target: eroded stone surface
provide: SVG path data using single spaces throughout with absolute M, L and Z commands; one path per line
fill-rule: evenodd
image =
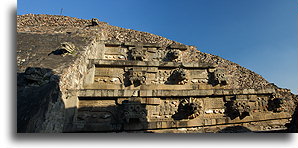
M 128 132 L 132 131 L 155 132 L 193 133 L 198 132 L 234 132 L 238 130 L 244 132 L 254 132 L 280 130 L 286 129 L 293 113 L 297 99 L 289 90 L 280 88 L 270 83 L 259 75 L 230 61 L 221 58 L 217 56 L 198 51 L 196 47 L 186 45 L 152 34 L 113 26 L 95 19 L 87 20 L 63 16 L 41 15 L 28 14 L 17 16 L 17 32 L 18 100 L 18 132 Z M 59 54 L 62 48 L 64 52 Z

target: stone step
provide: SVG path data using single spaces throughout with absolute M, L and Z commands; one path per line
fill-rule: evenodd
M 100 89 L 82 89 L 78 91 L 80 97 L 171 97 L 171 96 L 175 97 L 179 97 L 206 96 L 214 96 L 235 95 L 251 95 L 268 94 L 272 94 L 276 91 L 273 89 L 262 89 L 258 90 L 252 89 L 213 89 L 193 90 L 120 90 Z
M 170 62 L 152 61 L 142 61 L 116 60 L 112 60 L 94 59 L 90 59 L 90 63 L 91 65 L 95 64 L 97 66 L 134 66 L 153 67 L 177 67 L 192 68 L 202 69 L 211 68 L 215 68 L 215 66 L 210 64 L 204 63 L 193 62 L 191 63 Z

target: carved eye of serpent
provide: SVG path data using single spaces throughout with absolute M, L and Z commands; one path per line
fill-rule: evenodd
M 134 106 L 132 105 L 131 105 L 128 107 L 129 111 L 133 111 L 134 110 Z
M 128 116 L 129 114 L 129 112 L 124 112 L 124 116 Z
M 142 72 L 138 72 L 137 75 L 138 76 L 142 76 Z
M 135 109 L 138 113 L 141 109 L 141 106 L 140 105 L 136 105 L 135 108 Z

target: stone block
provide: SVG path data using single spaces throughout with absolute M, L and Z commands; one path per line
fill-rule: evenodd
M 119 92 L 118 90 L 117 90 L 113 90 L 114 92 L 114 97 L 120 96 L 119 95 L 118 91 Z
M 101 97 L 101 90 L 94 90 L 94 96 L 97 97 Z
M 146 104 L 155 105 L 159 105 L 161 102 L 160 98 L 146 98 Z
M 130 90 L 123 90 L 123 97 L 131 97 L 131 95 Z
M 221 89 L 216 89 L 215 91 L 214 89 L 214 94 L 217 95 L 223 95 L 223 90 Z
M 132 96 L 135 97 L 139 96 L 139 90 L 133 90 L 132 92 Z
M 82 90 L 78 92 L 80 93 L 77 95 L 82 96 L 86 96 L 86 90 Z
M 147 91 L 145 90 L 140 90 L 140 96 L 143 97 L 143 96 L 147 96 Z
M 156 121 L 156 128 L 162 128 L 162 121 L 158 121 L 157 123 Z
M 225 124 L 226 121 L 225 118 L 218 118 L 217 120 L 216 118 L 216 123 L 219 124 Z
M 114 90 L 107 90 L 107 97 L 114 97 Z
M 212 125 L 216 125 L 216 119 L 211 119 L 211 123 Z
M 86 90 L 86 92 L 85 96 L 91 96 L 89 97 L 95 96 L 95 94 L 94 90 Z
M 148 129 L 156 129 L 157 127 L 157 122 L 149 122 L 148 125 Z
M 105 46 L 113 46 L 111 47 L 116 46 L 120 46 L 122 43 L 118 41 L 105 40 L 107 41 L 104 42 Z
M 204 125 L 212 125 L 212 123 L 211 119 L 204 119 Z
M 88 68 L 87 73 L 84 77 L 84 86 L 87 85 L 89 85 L 93 83 L 94 81 L 95 70 L 95 66 L 94 65 L 89 69 Z
M 108 91 L 106 90 L 101 90 L 102 97 L 107 97 L 108 95 Z
M 152 92 L 154 91 L 150 90 L 146 90 L 147 92 L 147 96 L 153 96 L 153 93 Z
M 174 45 L 170 45 L 169 48 L 174 49 L 186 50 L 187 48 L 187 46 L 186 45 L 172 44 Z
M 148 53 L 149 52 L 156 53 L 157 52 L 157 48 L 154 48 L 151 47 L 147 48 Z

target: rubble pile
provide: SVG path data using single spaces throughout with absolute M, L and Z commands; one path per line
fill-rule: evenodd
M 91 23 L 90 22 L 89 20 L 80 19 L 72 17 L 56 15 L 49 15 L 37 14 L 39 15 L 33 14 L 28 14 L 24 15 L 18 15 L 17 18 L 17 23 L 18 27 L 25 26 L 61 26 L 78 27 L 85 26 Z
M 121 42 L 140 42 L 153 43 L 157 43 L 161 45 L 162 46 L 167 46 L 173 44 L 182 44 L 165 38 L 160 36 L 145 32 L 138 31 L 130 29 L 127 29 L 119 27 L 109 25 L 105 28 L 104 32 L 106 33 L 108 41 L 109 40 L 113 40 Z

